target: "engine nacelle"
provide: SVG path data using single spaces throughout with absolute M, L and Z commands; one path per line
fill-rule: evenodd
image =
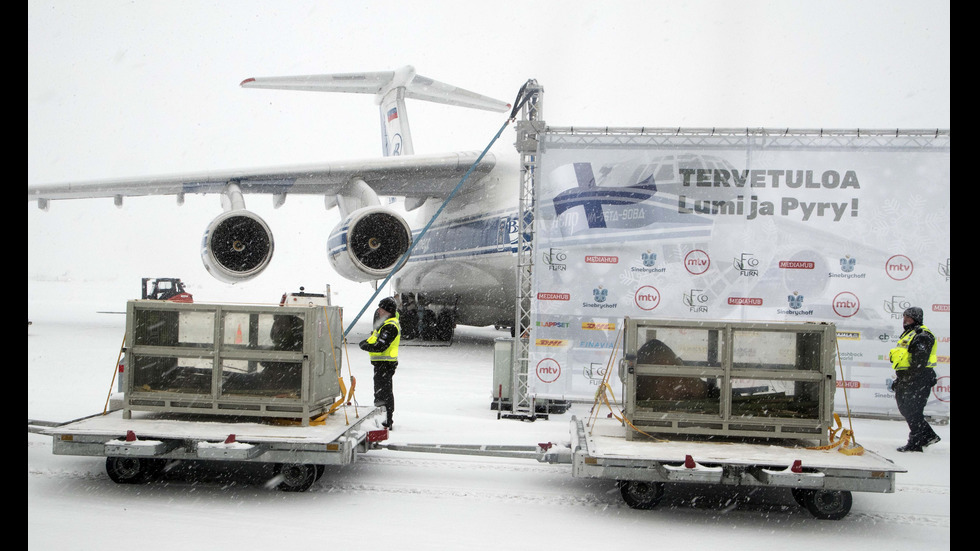
M 273 255 L 274 247 L 273 235 L 267 224 L 258 216 L 246 210 L 234 210 L 223 213 L 211 222 L 204 234 L 202 245 L 202 259 L 205 267 L 212 276 L 227 283 L 234 283 L 251 279 L 261 273 L 269 264 Z
M 342 276 L 350 280 L 359 282 L 372 281 L 387 277 L 398 261 L 411 245 L 412 239 L 411 229 L 405 220 L 395 212 L 382 207 L 364 207 L 353 212 L 337 225 L 329 235 L 327 249 L 329 260 L 336 271 Z

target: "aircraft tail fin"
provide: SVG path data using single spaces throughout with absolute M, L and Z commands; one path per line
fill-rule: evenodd
M 409 98 L 463 107 L 502 112 L 510 108 L 509 104 L 419 75 L 412 66 L 406 66 L 394 71 L 349 73 L 297 76 L 249 78 L 241 83 L 241 87 L 254 88 L 374 94 L 379 107 L 381 121 L 383 154 L 387 156 L 410 155 L 414 152 L 404 99 Z

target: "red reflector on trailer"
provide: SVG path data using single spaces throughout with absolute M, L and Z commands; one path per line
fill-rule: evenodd
M 369 431 L 367 435 L 367 442 L 378 442 L 383 441 L 388 439 L 389 433 L 388 429 L 386 428 L 384 429 Z
M 690 455 L 686 455 L 685 462 L 684 464 L 686 468 L 691 469 L 695 468 L 695 463 L 692 456 Z
M 801 460 L 795 460 L 791 467 L 791 471 L 794 473 L 802 473 L 802 467 Z

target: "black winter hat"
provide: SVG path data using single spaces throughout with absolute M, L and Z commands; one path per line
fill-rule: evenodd
M 923 323 L 924 315 L 923 310 L 918 307 L 909 307 L 903 312 L 903 316 L 907 316 L 913 320 L 916 325 L 920 325 Z
M 383 309 L 392 314 L 395 314 L 397 311 L 397 304 L 395 300 L 390 297 L 386 297 L 378 303 L 379 308 Z

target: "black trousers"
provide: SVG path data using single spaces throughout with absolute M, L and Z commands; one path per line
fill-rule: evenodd
M 393 378 L 397 366 L 397 362 L 385 361 L 371 362 L 374 367 L 374 406 L 385 406 L 387 414 L 387 419 L 390 423 L 392 419 L 395 403 L 393 391 Z
M 924 446 L 937 435 L 924 417 L 923 411 L 927 403 L 932 388 L 937 380 L 934 369 L 926 368 L 919 369 L 911 369 L 896 381 L 894 387 L 898 409 L 907 422 L 910 432 L 908 443 L 914 446 Z

